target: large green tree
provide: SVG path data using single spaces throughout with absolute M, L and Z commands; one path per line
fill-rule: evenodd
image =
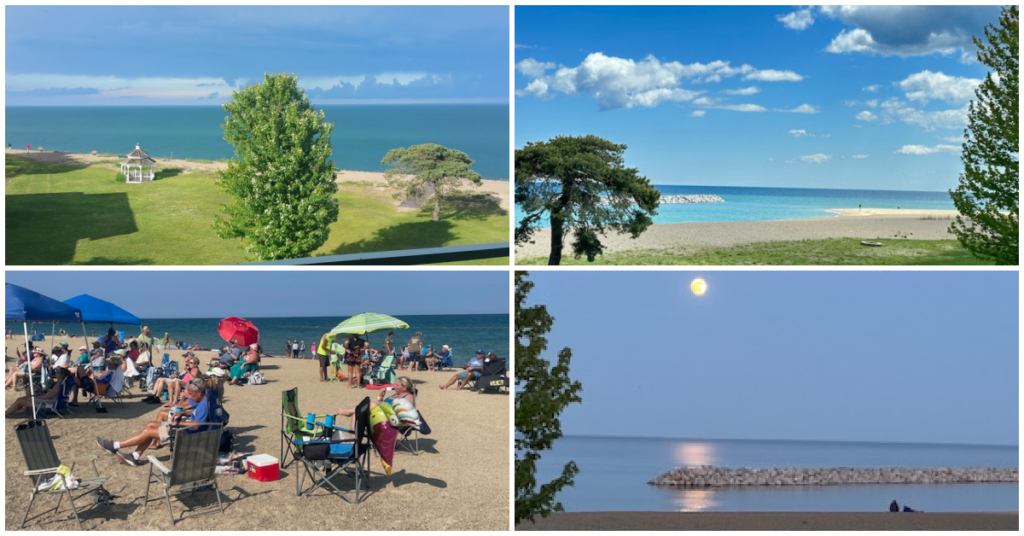
M 581 137 L 557 137 L 546 142 L 530 143 L 515 152 L 515 203 L 524 212 L 515 232 L 515 244 L 528 243 L 546 215 L 549 219 L 551 232 L 551 246 L 548 265 L 560 265 L 564 240 L 568 233 L 573 232 L 572 249 L 576 258 L 584 254 L 591 263 L 604 250 L 598 236 L 609 229 L 636 237 L 649 227 L 660 201 L 660 194 L 637 169 L 624 167 L 622 155 L 626 147 L 592 135 Z
M 447 202 L 449 196 L 461 185 L 462 179 L 466 179 L 478 187 L 482 184 L 481 175 L 469 169 L 475 162 L 465 153 L 436 144 L 429 143 L 389 150 L 380 163 L 390 167 L 384 173 L 389 186 L 401 190 L 397 197 L 406 199 L 425 196 L 427 186 L 432 189 L 434 202 L 433 221 L 440 221 L 441 209 Z
M 235 157 L 219 175 L 219 185 L 234 198 L 234 204 L 223 206 L 223 214 L 215 217 L 215 227 L 222 238 L 242 238 L 247 252 L 260 260 L 306 257 L 326 242 L 329 234 L 329 226 L 337 220 L 339 212 L 330 138 L 334 124 L 325 122 L 323 111 L 316 112 L 298 85 L 296 76 L 285 74 L 266 74 L 263 82 L 247 86 L 233 93 L 232 99 L 222 106 L 230 114 L 223 125 L 225 140 L 235 147 Z
M 998 26 L 992 24 L 985 28 L 987 43 L 976 37 L 973 41 L 979 49 L 978 60 L 992 70 L 975 92 L 976 100 L 971 103 L 962 154 L 964 170 L 960 177 L 958 187 L 950 192 L 959 215 L 950 228 L 964 247 L 980 258 L 993 260 L 998 264 L 1019 265 L 1019 12 L 1018 5 L 1003 9 Z
M 562 505 L 555 500 L 555 496 L 565 485 L 571 485 L 579 468 L 571 461 L 563 467 L 559 477 L 552 481 L 538 485 L 536 478 L 536 463 L 542 451 L 550 449 L 554 441 L 562 436 L 559 415 L 571 403 L 581 403 L 581 383 L 569 379 L 570 348 L 561 349 L 554 367 L 540 355 L 548 348 L 545 335 L 551 328 L 553 320 L 543 305 L 524 306 L 533 284 L 527 278 L 527 272 L 516 272 L 515 277 L 515 488 L 515 524 L 525 520 L 533 520 L 537 514 L 546 517 L 552 512 L 562 510 Z

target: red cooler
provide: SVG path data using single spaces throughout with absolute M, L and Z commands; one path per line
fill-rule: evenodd
M 248 457 L 246 461 L 247 463 L 247 473 L 249 477 L 262 482 L 275 481 L 279 479 L 279 462 L 277 458 L 267 454 L 261 454 Z

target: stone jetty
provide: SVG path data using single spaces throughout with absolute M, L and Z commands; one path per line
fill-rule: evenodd
M 921 468 L 887 467 L 771 468 L 760 469 L 740 468 L 728 468 L 713 466 L 695 466 L 678 468 L 660 475 L 647 483 L 654 485 L 696 488 L 736 486 L 793 486 L 859 484 L 933 484 L 956 483 L 999 483 L 1018 482 L 1018 468 Z
M 725 201 L 723 198 L 717 195 L 709 194 L 695 194 L 693 195 L 665 195 L 661 197 L 661 204 L 678 204 L 701 203 L 720 203 Z

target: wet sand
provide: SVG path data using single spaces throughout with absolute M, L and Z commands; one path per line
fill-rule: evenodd
M 515 530 L 573 531 L 608 530 L 628 531 L 639 530 L 741 530 L 745 531 L 800 530 L 832 531 L 837 530 L 924 530 L 931 531 L 954 530 L 985 530 L 1018 531 L 1019 513 L 849 513 L 727 512 L 682 513 L 676 512 L 595 512 L 591 513 L 566 513 L 554 514 L 548 518 L 516 525 Z
M 702 222 L 653 225 L 635 240 L 626 234 L 609 233 L 600 238 L 607 252 L 685 248 L 727 247 L 750 243 L 832 238 L 877 239 L 891 238 L 897 235 L 911 239 L 937 240 L 955 238 L 947 231 L 957 211 L 941 210 L 919 210 L 859 209 L 829 209 L 829 211 L 843 216 L 795 220 L 740 222 Z M 516 247 L 516 258 L 547 257 L 550 250 L 550 229 L 541 229 L 534 236 L 534 243 Z M 570 240 L 566 240 L 564 255 L 571 255 Z
M 373 492 L 355 506 L 324 490 L 318 490 L 310 497 L 295 497 L 295 487 L 299 464 L 281 470 L 281 480 L 262 483 L 243 475 L 221 475 L 218 482 L 225 497 L 225 513 L 218 513 L 212 492 L 180 496 L 194 509 L 172 528 L 182 530 L 509 530 L 510 396 L 438 389 L 436 385 L 446 382 L 454 372 L 405 372 L 420 388 L 418 404 L 434 433 L 420 437 L 420 455 L 396 451 L 392 476 L 385 475 L 378 456 L 371 460 Z M 118 497 L 112 507 L 91 507 L 91 495 L 77 502 L 85 530 L 171 530 L 171 523 L 161 491 L 150 489 L 150 503 L 143 509 L 143 496 L 150 468 L 146 462 L 135 468 L 123 465 L 95 444 L 96 436 L 122 441 L 138 432 L 156 413 L 161 405 L 144 403 L 138 387 L 122 408 L 105 402 L 109 413 L 101 414 L 83 403 L 64 419 L 47 419 L 58 454 L 64 459 L 95 454 L 100 474 L 112 477 L 105 488 Z M 347 382 L 319 383 L 316 361 L 265 357 L 261 367 L 269 383 L 262 386 L 225 386 L 225 409 L 230 413 L 230 428 L 236 437 L 236 450 L 280 456 L 281 392 L 298 386 L 300 412 L 333 413 L 337 407 L 352 408 L 365 396 L 376 397 L 376 391 L 347 389 Z M 5 529 L 16 530 L 28 504 L 22 455 L 13 434 L 14 425 L 30 417 L 29 411 L 5 421 Z M 56 496 L 38 497 L 25 530 L 78 530 L 65 502 L 58 516 L 39 515 L 56 505 Z M 8 357 L 12 359 L 23 338 L 6 341 Z M 171 454 L 167 448 L 147 452 L 166 462 Z M 185 506 L 172 494 L 175 516 L 180 518 Z M 75 475 L 92 476 L 91 468 L 78 464 Z M 24 392 L 5 391 L 5 406 Z M 196 352 L 204 365 L 212 358 L 213 352 Z M 81 345 L 82 336 L 66 339 L 73 349 Z M 351 490 L 351 479 L 339 479 L 341 490 Z M 182 363 L 181 351 L 172 351 L 172 358 Z

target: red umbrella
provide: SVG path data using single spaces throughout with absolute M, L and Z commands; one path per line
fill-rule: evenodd
M 259 338 L 259 331 L 250 321 L 236 317 L 229 317 L 219 321 L 218 332 L 224 340 L 229 342 L 235 340 L 239 345 L 246 346 L 258 342 Z

